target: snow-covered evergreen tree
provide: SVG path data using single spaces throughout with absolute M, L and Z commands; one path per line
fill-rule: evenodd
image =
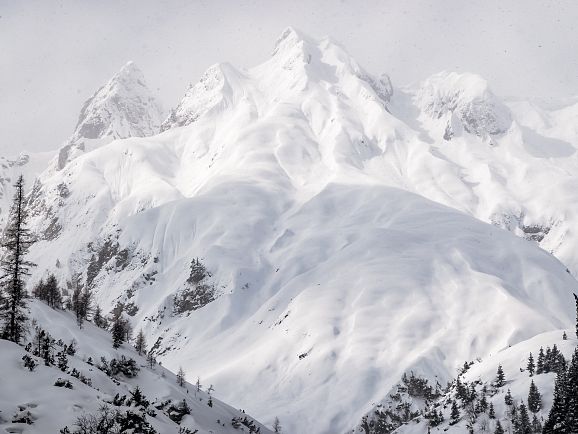
M 536 369 L 536 374 L 540 374 L 544 373 L 544 362 L 545 356 L 544 352 L 543 347 L 540 347 L 540 348 L 537 360 Z
M 185 373 L 182 367 L 179 367 L 176 378 L 177 380 L 177 384 L 181 387 L 183 387 L 185 383 Z
M 100 328 L 107 328 L 107 320 L 103 317 L 102 312 L 102 311 L 99 305 L 96 305 L 94 314 L 92 320 L 95 325 Z
M 274 433 L 281 433 L 282 431 L 282 427 L 280 421 L 278 417 L 275 417 L 273 425 L 273 429 Z
M 566 375 L 563 373 L 558 373 L 556 380 L 554 394 L 554 400 L 547 419 L 544 425 L 543 434 L 548 434 L 567 433 L 566 426 Z
M 3 290 L 5 298 L 0 301 L 0 318 L 2 322 L 2 337 L 19 344 L 26 330 L 27 313 L 25 300 L 26 298 L 25 279 L 29 274 L 29 270 L 35 264 L 25 259 L 33 240 L 31 233 L 27 226 L 27 216 L 24 206 L 24 180 L 21 175 L 14 186 L 16 190 L 7 225 L 4 231 L 1 243 L 4 253 L 0 263 L 0 269 L 2 273 L 0 277 L 0 284 Z
M 113 344 L 113 348 L 118 348 L 124 341 L 125 335 L 125 331 L 123 321 L 121 317 L 117 317 L 114 321 L 111 329 Z
M 146 352 L 146 341 L 145 336 L 142 329 L 140 329 L 135 341 L 135 348 L 139 355 L 141 355 Z
M 460 417 L 460 412 L 458 407 L 456 401 L 453 401 L 452 403 L 451 410 L 451 414 L 450 416 L 453 423 L 454 421 L 454 423 L 458 421 Z
M 496 428 L 495 429 L 494 434 L 504 434 L 504 430 L 499 420 L 498 420 L 496 424 Z
M 499 387 L 503 387 L 505 384 L 505 376 L 502 365 L 500 364 L 497 369 L 496 379 L 495 382 L 495 386 L 499 388 Z
M 566 419 L 567 429 L 572 433 L 578 433 L 578 348 L 576 348 L 573 355 L 568 371 L 566 379 Z
M 541 395 L 538 389 L 533 380 L 532 380 L 530 385 L 529 392 L 527 400 L 528 404 L 528 408 L 532 413 L 536 413 L 540 410 L 542 405 L 541 400 Z
M 530 353 L 528 359 L 527 367 L 527 371 L 528 371 L 530 376 L 533 376 L 535 372 L 535 365 L 534 358 L 531 352 Z

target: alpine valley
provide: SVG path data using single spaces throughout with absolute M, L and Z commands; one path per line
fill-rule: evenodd
M 441 72 L 413 86 L 399 87 L 386 76 L 368 73 L 331 38 L 315 39 L 289 27 L 281 34 L 268 61 L 245 71 L 225 62 L 211 66 L 167 115 L 159 105 L 136 65 L 130 61 L 83 105 L 75 132 L 59 149 L 43 154 L 28 154 L 0 159 L 0 221 L 6 222 L 17 176 L 24 174 L 29 227 L 36 238 L 28 256 L 36 264 L 28 281 L 28 291 L 53 273 L 67 300 L 79 288 L 89 292 L 105 318 L 120 317 L 136 332 L 140 330 L 158 364 L 153 370 L 132 348 L 133 339 L 114 350 L 108 333 L 87 322 L 80 330 L 68 310 L 53 311 L 40 301 L 30 301 L 37 326 L 67 343 L 73 337 L 80 345 L 73 366 L 93 375 L 92 386 L 78 383 L 73 390 L 58 389 L 68 404 L 55 409 L 47 392 L 58 368 L 41 366 L 31 373 L 20 361 L 24 349 L 4 342 L 0 357 L 11 371 L 1 373 L 0 427 L 11 433 L 47 433 L 67 426 L 74 432 L 74 418 L 138 384 L 150 400 L 158 396 L 157 417 L 146 416 L 159 433 L 196 432 L 203 433 L 270 432 L 277 417 L 286 434 L 473 432 L 494 432 L 498 420 L 506 430 L 514 417 L 504 398 L 508 392 L 515 403 L 526 402 L 531 380 L 538 386 L 543 403 L 535 418 L 544 425 L 553 400 L 558 356 L 570 363 L 576 345 L 574 293 L 578 284 L 578 97 L 556 100 L 498 98 L 483 78 L 469 73 Z M 142 369 L 137 378 L 111 379 L 85 361 L 133 356 Z M 189 383 L 187 393 L 175 383 L 174 373 L 180 370 L 192 384 L 198 376 L 212 395 L 253 416 L 255 420 L 216 400 L 215 408 L 205 404 L 212 397 Z M 486 401 L 486 409 L 468 411 L 466 403 L 456 419 L 451 405 L 463 399 L 462 382 Z M 556 345 L 550 366 L 535 374 L 527 369 L 527 358 Z M 189 400 L 190 413 L 179 426 L 161 402 Z M 493 381 L 499 365 L 506 377 L 503 383 Z M 6 382 L 22 377 L 5 397 Z M 33 424 L 18 422 L 26 410 Z M 44 379 L 30 384 L 23 379 L 34 375 Z M 491 402 L 495 417 L 483 418 Z

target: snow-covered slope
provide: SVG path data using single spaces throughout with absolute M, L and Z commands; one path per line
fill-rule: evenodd
M 81 330 L 77 325 L 73 313 L 53 310 L 39 301 L 31 301 L 31 314 L 39 327 L 49 333 L 55 341 L 52 351 L 55 361 L 55 365 L 45 366 L 43 359 L 32 354 L 36 345 L 33 332 L 30 336 L 31 347 L 28 353 L 23 347 L 0 339 L 0 360 L 3 368 L 0 374 L 0 429 L 8 433 L 32 434 L 57 433 L 66 426 L 74 433 L 78 417 L 85 415 L 96 415 L 102 405 L 108 405 L 111 410 L 130 411 L 139 414 L 145 410 L 134 403 L 112 404 L 115 395 L 130 397 L 137 386 L 150 403 L 145 418 L 157 432 L 163 434 L 178 433 L 181 427 L 200 434 L 219 433 L 239 433 L 244 431 L 233 427 L 232 420 L 246 418 L 265 434 L 270 431 L 241 411 L 236 410 L 212 397 L 212 407 L 208 405 L 209 395 L 192 384 L 178 385 L 174 374 L 158 364 L 152 367 L 127 344 L 117 349 L 111 348 L 111 334 L 86 322 Z M 108 375 L 100 368 L 103 356 L 109 363 L 112 359 L 120 360 L 123 356 L 127 359 L 135 359 L 138 370 L 137 375 L 128 377 L 122 373 Z M 190 408 L 190 413 L 177 423 L 169 417 L 171 405 L 179 406 L 184 399 Z M 59 370 L 57 353 L 66 351 L 62 345 L 69 345 L 73 339 L 76 343 L 76 354 L 67 356 L 67 368 Z M 32 372 L 26 367 L 22 358 L 25 354 L 36 362 L 36 366 Z M 65 381 L 70 383 L 63 387 Z
M 121 302 L 136 327 L 143 327 L 164 365 L 174 370 L 182 364 L 190 374 L 209 379 L 226 400 L 237 403 L 268 424 L 278 415 L 289 432 L 336 433 L 355 427 L 363 415 L 389 392 L 404 371 L 414 368 L 444 380 L 464 360 L 491 353 L 540 333 L 569 326 L 573 314 L 570 299 L 575 280 L 562 264 L 535 244 L 515 235 L 542 240 L 575 273 L 578 269 L 574 233 L 577 166 L 573 130 L 560 127 L 574 112 L 549 113 L 561 122 L 555 128 L 531 129 L 515 119 L 516 110 L 501 103 L 482 79 L 471 75 L 441 74 L 428 80 L 418 89 L 394 89 L 386 76 L 376 77 L 363 70 L 339 45 L 327 38 L 318 41 L 287 28 L 266 63 L 245 71 L 225 63 L 210 67 L 199 83 L 191 87 L 155 136 L 117 140 L 67 161 L 60 171 L 48 170 L 41 176 L 29 198 L 32 225 L 42 238 L 33 250 L 33 260 L 39 264 L 34 280 L 50 269 L 64 282 L 80 282 L 94 289 L 98 301 L 106 311 Z
M 485 385 L 487 402 L 493 405 L 495 412 L 495 419 L 489 417 L 487 410 L 478 415 L 476 421 L 473 425 L 475 432 L 494 432 L 498 419 L 505 432 L 514 432 L 511 423 L 511 407 L 506 404 L 505 396 L 510 391 L 515 405 L 519 407 L 522 402 L 528 408 L 527 402 L 531 381 L 535 383 L 541 396 L 541 409 L 535 413 L 541 424 L 546 420 L 553 401 L 554 386 L 556 374 L 552 372 L 531 375 L 527 370 L 528 360 L 530 353 L 536 358 L 540 348 L 546 349 L 556 346 L 569 364 L 578 343 L 573 330 L 559 330 L 541 334 L 482 359 L 476 360 L 464 374 L 460 376 L 461 382 L 474 383 L 479 400 L 482 396 L 482 390 Z M 467 426 L 470 421 L 467 412 L 462 409 L 458 423 L 452 423 L 451 416 L 451 408 L 447 402 L 455 398 L 455 382 L 454 387 L 435 403 L 437 410 L 442 412 L 445 420 L 438 426 L 429 428 L 431 433 L 446 432 L 452 434 L 459 434 L 468 432 Z M 396 430 L 395 434 L 420 434 L 428 432 L 428 420 L 420 417 Z M 502 366 L 505 377 L 505 384 L 500 387 L 495 387 L 496 374 L 498 366 Z M 570 337 L 566 340 L 562 339 L 564 332 Z M 532 418 L 533 413 L 529 412 Z

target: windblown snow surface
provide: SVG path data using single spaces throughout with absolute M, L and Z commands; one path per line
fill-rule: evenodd
M 500 102 L 483 79 L 471 74 L 439 73 L 414 88 L 394 88 L 386 75 L 376 77 L 363 70 L 339 45 L 328 38 L 315 40 L 288 28 L 279 40 L 269 61 L 246 71 L 225 63 L 212 66 L 163 122 L 160 134 L 111 141 L 43 172 L 29 195 L 31 224 L 42 239 L 34 247 L 32 258 L 38 265 L 33 281 L 51 270 L 62 280 L 89 285 L 105 312 L 121 301 L 130 313 L 133 327 L 143 328 L 164 366 L 176 371 L 182 364 L 190 379 L 197 376 L 215 385 L 218 397 L 241 407 L 268 425 L 278 416 L 288 433 L 340 433 L 352 428 L 411 369 L 431 378 L 449 379 L 464 361 L 484 356 L 547 331 L 567 328 L 572 322 L 571 290 L 577 286 L 572 274 L 578 273 L 577 128 L 578 102 L 572 101 L 564 108 L 546 108 L 535 102 Z M 209 272 L 200 282 L 191 278 L 190 264 L 198 259 Z M 188 299 L 184 311 L 175 300 Z

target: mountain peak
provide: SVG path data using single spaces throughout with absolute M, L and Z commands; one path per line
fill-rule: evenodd
M 277 40 L 275 44 L 272 56 L 274 56 L 287 50 L 297 47 L 302 47 L 306 42 L 309 38 L 305 36 L 302 32 L 297 30 L 290 26 L 283 31 Z
M 65 146 L 60 149 L 57 164 L 58 170 L 62 169 L 70 160 L 76 157 L 78 153 L 83 153 L 96 145 L 88 146 L 86 141 L 95 140 L 103 140 L 107 142 L 111 140 L 133 137 L 144 137 L 158 133 L 162 118 L 162 110 L 160 105 L 146 85 L 143 74 L 133 61 L 129 61 L 103 86 L 95 92 L 93 96 L 86 101 L 81 110 L 75 130 Z
M 233 97 L 235 85 L 231 84 L 243 75 L 232 65 L 226 62 L 212 65 L 205 71 L 199 81 L 195 85 L 190 84 L 184 96 L 181 100 L 176 108 L 171 110 L 170 114 L 160 127 L 160 132 L 176 127 L 187 125 L 193 123 L 203 115 L 212 109 L 220 105 L 227 104 Z
M 510 126 L 512 121 L 511 115 L 508 109 L 491 90 L 486 80 L 478 75 L 470 73 L 444 72 L 435 74 L 423 81 L 417 94 L 417 103 L 426 114 L 435 119 L 443 119 L 447 124 L 445 136 L 448 140 L 452 136 L 455 128 L 455 121 L 459 121 L 463 129 L 469 133 L 481 137 L 486 137 L 506 132 Z
M 133 61 L 129 61 L 103 86 L 85 103 L 81 111 L 78 122 L 72 137 L 74 141 L 85 139 L 96 139 L 106 137 L 110 137 L 114 139 L 136 136 L 146 136 L 156 133 L 160 124 L 162 109 L 146 85 L 143 74 Z

